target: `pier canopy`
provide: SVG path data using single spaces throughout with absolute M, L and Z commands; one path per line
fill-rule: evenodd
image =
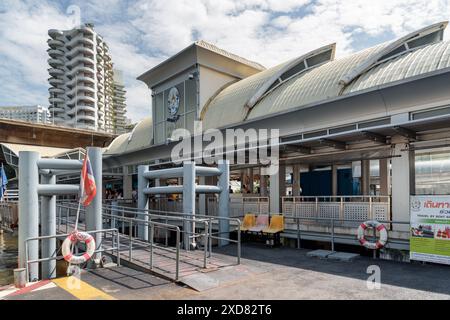
M 147 117 L 137 124 L 133 131 L 119 136 L 115 139 L 105 151 L 104 154 L 109 155 L 121 154 L 138 150 L 150 147 L 153 143 L 153 123 L 151 117 Z
M 411 81 L 427 74 L 450 67 L 450 41 L 443 42 L 443 30 L 447 27 L 447 22 L 440 22 L 411 33 L 396 40 L 384 43 L 338 59 L 334 59 L 334 45 L 323 47 L 300 57 L 261 72 L 237 82 L 231 84 L 216 95 L 204 109 L 202 116 L 204 129 L 213 128 L 221 128 L 239 124 L 247 120 L 253 120 L 297 109 L 303 109 L 344 97 L 376 90 L 380 87 L 394 85 L 402 81 Z
M 7 143 L 0 143 L 0 160 L 3 161 L 15 171 L 16 177 L 18 173 L 19 157 L 19 151 L 33 151 L 38 152 L 44 158 L 76 159 L 80 160 L 85 153 L 84 149 L 80 148 L 68 149 L 70 148 L 63 148 L 49 147 L 30 145 Z

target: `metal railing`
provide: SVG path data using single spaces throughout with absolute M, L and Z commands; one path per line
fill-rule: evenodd
M 153 210 L 150 209 L 146 210 L 140 210 L 135 208 L 125 207 L 111 207 L 108 209 L 115 210 L 123 215 L 126 214 L 134 214 L 141 217 L 148 217 L 149 221 L 156 220 L 162 220 L 166 223 L 173 222 L 181 222 L 186 221 L 195 223 L 197 222 L 204 226 L 202 230 L 196 223 L 196 228 L 201 232 L 189 232 L 190 238 L 205 238 L 204 247 L 208 247 L 208 257 L 212 257 L 212 240 L 222 241 L 226 243 L 236 243 L 237 247 L 237 264 L 240 264 L 241 256 L 241 220 L 238 218 L 213 216 L 197 214 L 193 215 L 184 213 Z M 237 228 L 224 232 L 214 231 L 213 229 L 214 225 L 218 226 L 220 222 L 227 222 L 236 227 Z M 237 240 L 221 236 L 223 233 L 228 234 L 236 231 L 237 235 Z M 182 233 L 186 233 L 183 229 Z M 166 245 L 168 240 L 166 237 Z
M 241 217 L 246 213 L 250 212 L 258 214 L 268 214 L 270 209 L 268 197 L 248 196 L 231 196 L 229 206 L 230 213 L 230 217 Z M 207 198 L 207 211 L 208 215 L 215 216 L 217 215 L 218 205 L 216 198 Z
M 70 235 L 70 233 L 63 234 L 59 234 L 47 236 L 42 236 L 31 238 L 25 239 L 25 264 L 26 274 L 28 281 L 34 281 L 38 279 L 31 279 L 29 270 L 31 264 L 38 264 L 54 260 L 61 260 L 65 258 L 60 254 L 62 250 L 62 244 L 56 249 L 54 254 L 50 257 L 41 258 L 30 260 L 29 257 L 29 243 L 33 241 L 37 241 L 39 247 L 39 242 L 43 240 L 54 239 L 63 239 Z M 100 243 L 96 243 L 96 248 L 94 253 L 111 252 L 116 252 L 117 256 L 117 265 L 120 265 L 120 240 L 119 233 L 117 229 L 101 229 L 103 230 L 87 231 L 91 235 L 95 235 L 99 233 L 105 234 Z M 110 234 L 112 239 L 111 243 L 111 247 L 105 247 L 104 239 L 106 239 L 108 234 Z M 77 251 L 79 247 L 75 247 Z
M 18 202 L 18 197 L 19 197 L 18 193 L 18 189 L 6 189 L 6 190 L 3 196 L 2 201 L 3 202 Z
M 328 220 L 332 218 L 336 220 L 350 220 L 363 220 L 363 221 L 371 219 L 380 220 L 389 220 L 391 217 L 391 201 L 389 196 L 365 196 L 360 195 L 356 196 L 323 196 L 317 197 L 309 196 L 287 197 L 282 197 L 282 212 L 287 217 L 298 216 L 312 220 L 316 223 L 321 223 L 328 224 Z
M 17 203 L 9 202 L 0 202 L 0 228 L 10 231 L 11 231 L 17 226 L 18 220 L 18 205 Z
M 181 231 L 179 227 L 173 224 L 163 223 L 150 219 L 144 219 L 144 214 L 137 214 L 132 210 L 127 210 L 123 207 L 110 206 L 104 205 L 102 214 L 103 222 L 103 226 L 107 225 L 114 229 L 119 230 L 119 235 L 122 239 L 119 252 L 127 252 L 129 263 L 134 261 L 133 255 L 136 249 L 142 249 L 149 248 L 149 258 L 148 265 L 150 270 L 153 270 L 154 254 L 155 249 L 161 250 L 175 254 L 175 274 L 173 280 L 179 281 Z M 75 219 L 78 204 L 74 203 L 59 203 L 57 206 L 57 230 L 61 232 L 62 227 L 67 234 L 75 225 Z M 168 231 L 176 231 L 176 237 L 175 250 L 171 249 L 168 244 L 164 247 L 157 244 L 154 240 L 155 229 L 162 229 Z M 134 236 L 139 226 L 147 228 L 150 234 L 149 241 L 145 241 Z M 78 225 L 80 230 L 85 229 L 85 208 L 80 208 L 80 224 Z M 205 249 L 204 267 L 206 267 L 206 247 Z M 201 234 L 202 237 L 208 238 L 209 234 Z M 207 226 L 204 230 L 210 230 Z M 128 233 L 124 232 L 128 227 Z
M 329 224 L 328 232 L 326 231 L 321 233 L 329 234 L 331 249 L 334 253 L 335 249 L 335 241 L 336 235 L 335 228 L 340 226 L 339 224 L 347 222 L 355 226 L 355 232 L 353 233 L 356 241 L 356 237 L 357 233 L 356 230 L 358 226 L 366 220 L 345 219 L 323 218 L 316 218 L 321 221 L 328 222 Z M 289 217 L 294 220 L 296 225 L 296 234 L 297 248 L 300 249 L 301 247 L 301 236 L 303 231 L 301 229 L 301 221 L 306 221 L 310 218 L 298 217 Z M 391 230 L 393 225 L 405 225 L 409 226 L 411 222 L 407 221 L 382 220 L 377 221 L 384 224 L 387 230 Z M 376 241 L 376 230 L 374 227 L 372 230 L 372 235 L 367 237 L 367 241 Z M 374 258 L 376 253 L 376 250 L 374 250 Z

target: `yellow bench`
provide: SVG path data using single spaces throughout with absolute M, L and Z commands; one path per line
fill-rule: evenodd
M 249 213 L 245 214 L 241 227 L 240 226 L 241 231 L 247 231 L 251 228 L 255 226 L 256 222 L 256 218 L 255 214 L 252 214 Z
M 281 215 L 273 215 L 272 217 L 271 215 L 270 223 L 269 227 L 266 228 L 261 232 L 266 233 L 273 234 L 278 233 L 284 231 L 284 217 Z

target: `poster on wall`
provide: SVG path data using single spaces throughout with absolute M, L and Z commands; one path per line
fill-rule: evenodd
M 450 196 L 411 196 L 410 207 L 411 230 L 410 243 L 410 259 L 444 264 L 450 264 Z

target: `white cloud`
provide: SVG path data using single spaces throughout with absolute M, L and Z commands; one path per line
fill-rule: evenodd
M 241 1 L 227 0 L 179 0 L 151 1 L 147 0 L 127 1 L 113 0 L 85 1 L 77 0 L 73 3 L 80 5 L 83 22 L 93 21 L 98 31 L 109 45 L 115 66 L 123 71 L 127 93 L 128 114 L 135 122 L 150 113 L 150 92 L 136 77 L 171 55 L 181 50 L 197 39 L 204 39 L 232 52 L 268 66 L 274 65 L 326 44 L 337 42 L 338 55 L 349 53 L 362 47 L 358 43 L 362 41 L 364 47 L 399 36 L 435 22 L 450 19 L 450 0 L 382 0 L 376 1 L 356 0 L 352 1 L 338 0 L 245 0 Z M 69 20 L 62 5 L 54 2 L 33 0 L 2 0 L 0 7 L 0 105 L 16 103 L 34 103 L 47 104 L 47 30 L 51 28 L 64 28 Z M 448 31 L 446 38 L 450 38 Z

